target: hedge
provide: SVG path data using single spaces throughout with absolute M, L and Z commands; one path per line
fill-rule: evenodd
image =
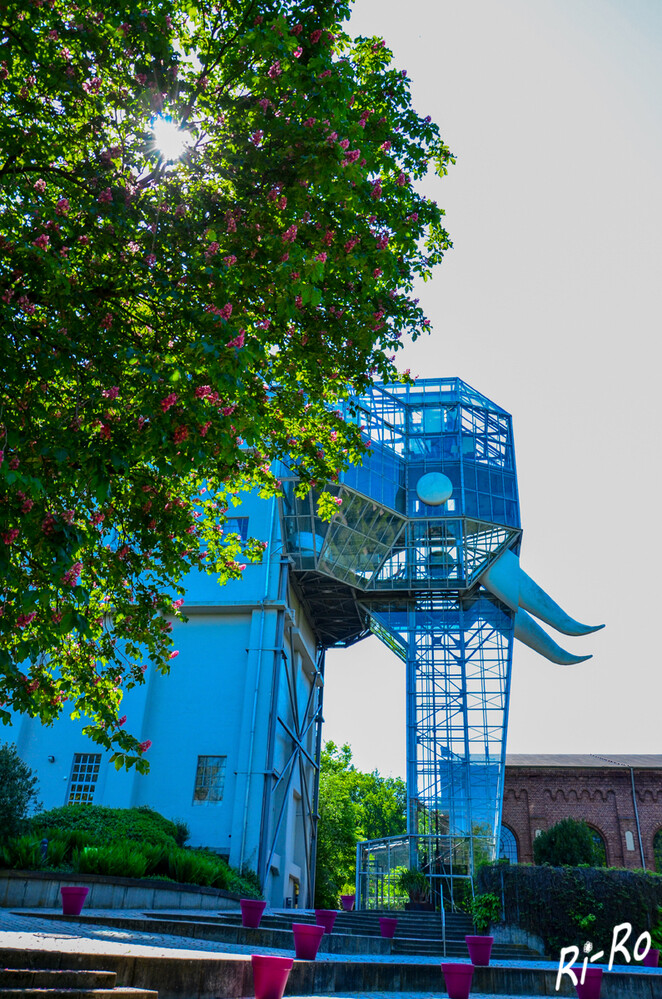
M 177 846 L 179 835 L 179 825 L 167 819 L 159 813 L 145 806 L 134 808 L 112 808 L 90 804 L 78 804 L 60 807 L 35 815 L 30 822 L 31 830 L 48 838 L 72 832 L 83 834 L 88 841 L 97 845 L 109 845 L 128 840 L 164 846 Z
M 662 903 L 662 876 L 651 872 L 610 868 L 568 867 L 492 864 L 480 868 L 477 879 L 479 892 L 493 892 L 501 901 L 504 920 L 542 938 L 547 952 L 556 958 L 562 948 L 575 945 L 581 949 L 586 941 L 591 941 L 593 951 L 604 950 L 608 961 L 614 927 L 623 923 L 631 923 L 633 931 L 626 945 L 630 953 L 635 941 L 642 932 L 655 930 L 659 922 L 658 910 Z M 617 956 L 618 964 L 624 960 Z

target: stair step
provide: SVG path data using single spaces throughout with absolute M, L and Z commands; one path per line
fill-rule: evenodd
M 114 989 L 116 982 L 116 972 L 90 970 L 28 969 L 6 969 L 0 969 L 0 995 L 3 990 L 52 989 Z
M 121 986 L 113 989 L 95 988 L 90 989 L 46 988 L 0 988 L 0 999 L 158 999 L 158 992 L 139 988 L 125 987 Z

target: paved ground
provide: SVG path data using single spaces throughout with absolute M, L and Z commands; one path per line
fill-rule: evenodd
M 231 944 L 122 929 L 38 918 L 41 912 L 58 912 L 62 910 L 14 910 L 0 909 L 0 947 L 58 951 L 68 953 L 88 953 L 172 957 L 174 952 L 183 959 L 210 957 L 215 953 L 228 958 L 242 958 L 255 952 L 255 946 Z M 318 961 L 376 961 L 390 963 L 440 964 L 440 958 L 435 956 L 383 955 L 355 955 L 325 954 L 318 957 Z M 411 993 L 393 992 L 360 993 L 360 999 L 439 999 L 442 984 L 440 980 L 440 991 Z M 495 967 L 525 967 L 558 969 L 555 962 L 527 961 L 491 961 Z M 112 910 L 112 916 L 141 916 L 143 911 L 129 910 Z M 472 999 L 504 999 L 503 995 L 472 994 Z M 654 969 L 628 968 L 633 974 L 651 974 Z M 284 955 L 282 950 L 260 948 L 260 953 Z M 87 915 L 102 914 L 108 910 L 85 909 Z M 199 910 L 179 913 L 182 917 L 200 915 Z M 336 999 L 356 999 L 356 995 L 348 994 L 336 995 Z M 328 999 L 328 996 L 320 997 L 305 996 L 289 999 Z M 532 996 L 522 996 L 517 999 L 540 999 Z M 37 916 L 28 916 L 27 911 L 38 912 Z

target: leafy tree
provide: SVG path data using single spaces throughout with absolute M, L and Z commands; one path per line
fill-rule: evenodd
M 403 834 L 406 830 L 406 784 L 399 778 L 384 778 L 376 771 L 367 773 L 357 770 L 352 762 L 351 747 L 346 744 L 339 748 L 333 741 L 327 741 L 322 749 L 320 767 L 319 816 L 317 839 L 316 889 L 316 904 L 325 907 L 336 907 L 342 886 L 354 883 L 356 870 L 356 845 L 359 841 Z
M 407 75 L 391 66 L 391 54 L 379 38 L 350 40 L 342 28 L 350 0 L 120 0 L 109 7 L 98 0 L 11 0 L 0 7 L 0 314 L 4 381 L 0 398 L 0 718 L 8 723 L 12 709 L 52 722 L 64 709 L 92 719 L 85 732 L 113 752 L 114 763 L 146 770 L 149 742 L 137 743 L 120 718 L 122 691 L 144 682 L 145 658 L 165 674 L 173 656 L 169 619 L 180 617 L 181 581 L 192 568 L 215 572 L 222 582 L 240 576 L 246 559 L 260 559 L 264 544 L 222 533 L 223 520 L 241 488 L 278 489 L 271 463 L 285 457 L 299 468 L 303 488 L 334 479 L 340 466 L 359 459 L 365 446 L 359 426 L 341 416 L 349 392 L 366 386 L 374 372 L 387 381 L 397 377 L 393 361 L 404 333 L 416 337 L 428 324 L 410 292 L 417 277 L 427 278 L 449 244 L 440 209 L 414 187 L 431 165 L 443 175 L 451 158 L 434 123 L 412 111 Z M 329 517 L 341 498 L 325 492 L 318 498 L 322 514 Z
M 534 860 L 536 864 L 548 864 L 552 866 L 576 866 L 583 863 L 596 867 L 600 859 L 596 857 L 595 846 L 590 828 L 585 822 L 568 818 L 561 821 L 542 833 L 534 839 Z
M 3 744 L 0 748 L 0 834 L 6 837 L 17 835 L 27 818 L 30 810 L 40 806 L 36 800 L 38 780 L 29 767 L 22 760 L 12 744 Z

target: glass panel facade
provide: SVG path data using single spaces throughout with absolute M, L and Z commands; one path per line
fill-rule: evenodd
M 495 856 L 499 828 L 513 633 L 512 612 L 479 587 L 481 574 L 507 549 L 518 550 L 520 526 L 511 416 L 459 379 L 434 379 L 410 385 L 373 385 L 367 393 L 348 402 L 345 415 L 359 423 L 370 448 L 362 464 L 342 472 L 340 484 L 327 487 L 343 500 L 332 520 L 324 524 L 316 515 L 316 494 L 295 497 L 296 480 L 286 482 L 282 508 L 283 543 L 309 593 L 316 578 L 345 586 L 371 631 L 407 664 L 407 758 L 409 861 L 444 876 L 469 876 L 477 861 Z M 419 481 L 432 473 L 447 477 L 453 489 L 449 498 L 440 506 L 424 502 L 419 494 Z M 328 618 L 338 629 L 339 590 L 329 590 Z M 392 896 L 391 882 L 380 890 L 384 898 Z M 346 640 L 357 633 L 355 619 Z

